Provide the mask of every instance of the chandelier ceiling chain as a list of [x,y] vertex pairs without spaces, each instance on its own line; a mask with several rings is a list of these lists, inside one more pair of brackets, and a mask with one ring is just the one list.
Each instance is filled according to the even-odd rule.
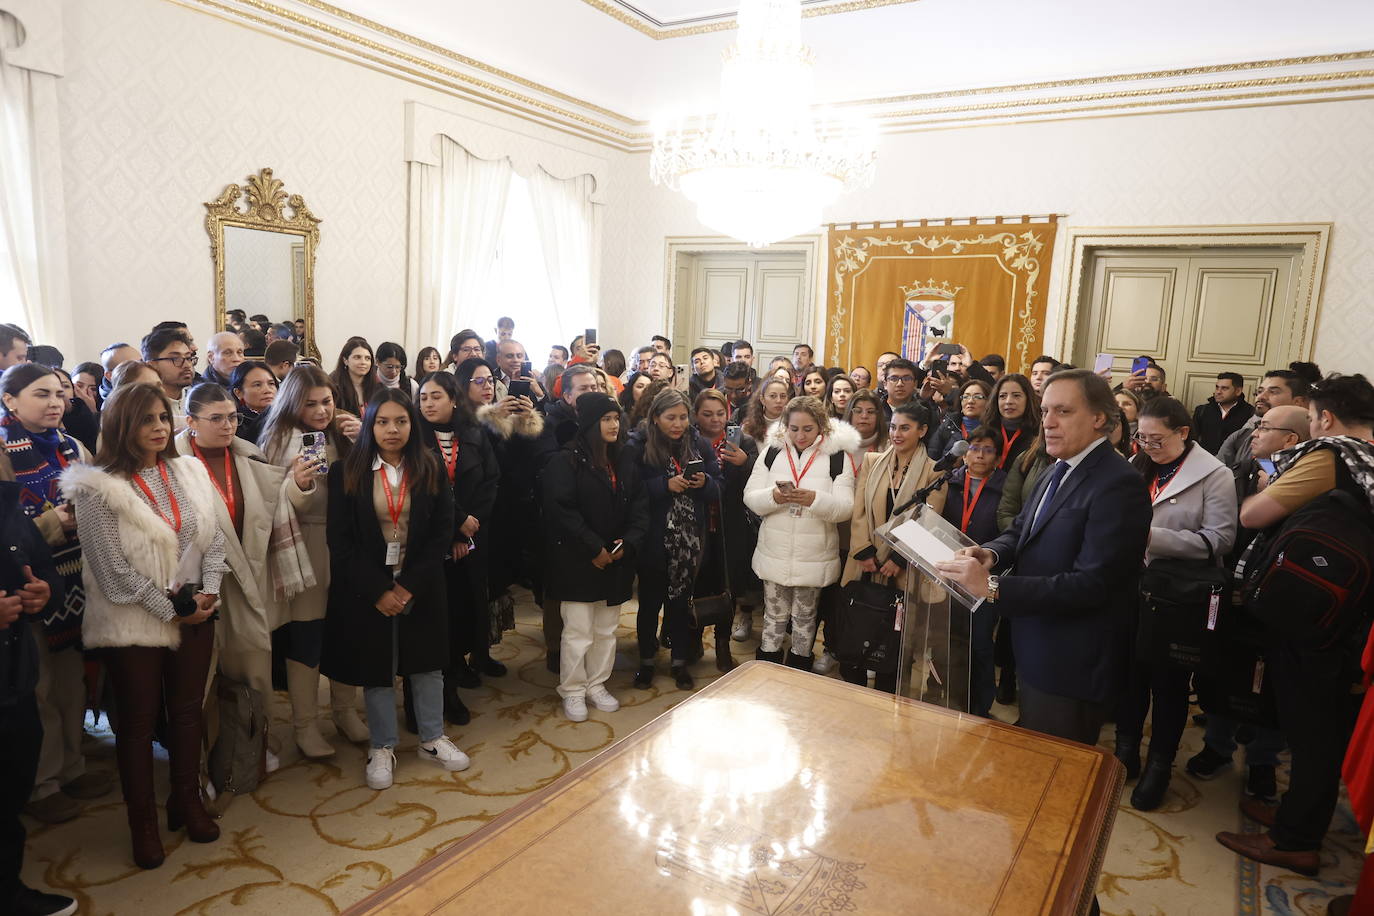
[[695,204],[701,223],[758,248],[820,226],[823,209],[843,192],[868,186],[873,181],[876,157],[876,131],[866,119],[814,113],[813,53],[801,40],[801,0],[743,0],[738,16],[738,38],[723,54],[719,102],[714,112],[695,118],[691,127],[682,119],[656,125],[649,169],[654,182],[680,191]]

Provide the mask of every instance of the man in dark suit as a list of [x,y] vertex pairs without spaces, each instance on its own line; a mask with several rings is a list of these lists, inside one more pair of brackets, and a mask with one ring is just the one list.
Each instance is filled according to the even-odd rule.
[[1009,530],[983,547],[967,548],[940,568],[942,573],[961,583],[973,596],[987,598],[994,613],[1015,620],[1013,639],[1021,687],[1021,725],[1031,730],[1096,745],[1101,727],[1122,686],[1138,605],[1137,581],[1148,541],[1153,511],[1143,479],[1107,441],[1119,415],[1108,383],[1089,370],[1075,369],[1056,373],[1045,382],[1042,403],[1045,446],[1057,463],[1047,470]]

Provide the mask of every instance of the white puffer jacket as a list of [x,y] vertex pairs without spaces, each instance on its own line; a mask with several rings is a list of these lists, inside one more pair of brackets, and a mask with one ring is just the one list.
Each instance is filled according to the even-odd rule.
[[844,422],[832,419],[830,430],[793,460],[799,473],[810,463],[798,487],[816,492],[815,502],[796,516],[771,499],[776,481],[792,479],[792,469],[785,450],[778,453],[770,470],[763,460],[769,448],[788,449],[780,422],[772,423],[744,492],[744,504],[763,519],[752,566],[759,579],[785,586],[823,587],[837,581],[840,571],[838,523],[849,520],[854,500],[854,476],[849,459],[844,461],[841,474],[832,480],[830,474],[831,454],[856,450],[861,439],[857,431]]

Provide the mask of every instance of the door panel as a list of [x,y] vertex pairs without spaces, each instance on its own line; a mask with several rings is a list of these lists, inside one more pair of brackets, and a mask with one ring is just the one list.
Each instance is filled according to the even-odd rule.
[[1167,349],[1167,336],[1173,310],[1177,270],[1171,267],[1148,271],[1108,267],[1106,274],[1107,285],[1103,332],[1098,352],[1128,352],[1135,355],[1163,356]]
[[[682,335],[683,353],[698,345],[717,347],[727,340],[746,339],[755,345],[755,365],[762,371],[773,356],[790,355],[797,342],[810,342],[812,302],[806,274],[805,256],[743,254],[679,255],[679,268],[690,271],[691,281],[685,286],[679,272],[679,299],[678,324],[690,330]],[[688,298],[680,293],[685,287],[693,292]]]
[[749,271],[744,267],[704,267],[702,274],[702,295],[699,313],[701,317],[697,335],[697,339],[736,339],[743,333],[743,324],[748,298]]

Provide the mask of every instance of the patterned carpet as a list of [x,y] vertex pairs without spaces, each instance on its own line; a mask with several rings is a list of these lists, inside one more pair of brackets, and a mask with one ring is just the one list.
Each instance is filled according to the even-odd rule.
[[[517,628],[494,653],[510,666],[510,674],[464,694],[474,721],[449,733],[473,759],[469,771],[448,774],[415,758],[415,737],[403,735],[393,789],[375,793],[363,785],[364,749],[333,740],[339,752],[331,761],[303,761],[291,743],[284,695],[274,700],[272,744],[282,755],[282,767],[253,794],[235,799],[221,819],[222,838],[216,844],[190,845],[184,834],[166,835],[168,861],[158,870],[143,873],[132,864],[122,803],[116,792],[94,803],[75,821],[47,828],[32,822],[24,879],[31,885],[56,889],[79,898],[82,913],[103,916],[230,913],[334,914],[432,856],[686,697],[664,673],[650,691],[633,690],[633,604],[622,613],[621,653],[609,686],[624,704],[617,714],[593,712],[584,724],[562,718],[552,676],[544,669],[539,611],[524,593],[517,607]],[[1338,811],[1325,847],[1322,877],[1311,880],[1283,870],[1247,867],[1213,840],[1213,833],[1243,824],[1237,806],[1244,774],[1237,767],[1204,784],[1183,774],[1181,763],[1201,746],[1201,730],[1190,725],[1166,803],[1159,811],[1143,814],[1122,803],[1098,891],[1103,913],[1113,916],[1321,915],[1329,897],[1351,892],[1361,863],[1360,838],[1346,804]],[[96,729],[91,743],[93,767],[113,767],[112,737]],[[693,670],[700,686],[717,676],[710,648]],[[752,657],[757,641],[732,644],[736,658]],[[1015,708],[997,706],[994,715],[1011,722]],[[165,758],[158,778],[165,794]]]

